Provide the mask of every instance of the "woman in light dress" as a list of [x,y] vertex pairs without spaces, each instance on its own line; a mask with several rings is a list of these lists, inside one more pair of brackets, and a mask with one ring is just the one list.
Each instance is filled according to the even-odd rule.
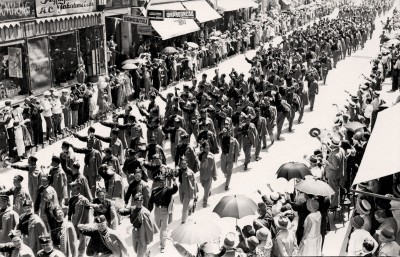
[[307,208],[310,212],[306,219],[304,223],[304,232],[303,237],[300,243],[298,254],[298,256],[321,256],[322,239],[321,230],[321,221],[322,217],[320,212],[318,211],[319,207],[318,201],[313,199],[309,199],[306,204]]

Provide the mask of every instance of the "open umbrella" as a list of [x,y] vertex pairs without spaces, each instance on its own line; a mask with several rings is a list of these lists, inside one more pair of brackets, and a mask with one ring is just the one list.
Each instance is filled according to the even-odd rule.
[[176,48],[172,47],[167,47],[163,49],[162,52],[162,53],[169,54],[177,53],[179,52]]
[[297,184],[296,183],[295,189],[304,193],[309,194],[320,196],[330,196],[334,194],[334,190],[326,183],[320,180],[314,179],[315,178],[310,178],[302,181]]
[[138,66],[136,66],[136,65],[132,63],[127,63],[129,64],[124,64],[126,65],[122,66],[122,69],[129,70],[133,70],[138,68]]
[[121,63],[124,65],[125,64],[144,64],[148,61],[145,59],[138,58],[136,59],[129,59]]
[[192,48],[196,49],[200,46],[199,45],[193,42],[187,42],[187,45]]
[[208,38],[211,40],[220,40],[221,38],[217,36],[212,36]]
[[312,175],[309,169],[304,163],[294,162],[290,162],[285,164],[284,164],[278,169],[277,174],[277,178],[284,178],[289,181],[290,180],[294,178],[304,179],[306,175]]
[[199,220],[201,221],[196,221],[188,220],[187,222],[179,226],[171,233],[171,237],[173,240],[182,244],[187,244],[191,245],[196,244],[200,244],[214,239],[221,235],[222,228],[216,223],[210,220],[205,221]]
[[365,125],[359,122],[353,122],[355,121],[351,122],[350,122],[345,125],[346,128],[351,131],[355,132],[360,129],[365,127]]
[[257,214],[257,204],[253,200],[246,196],[242,195],[234,195],[230,196],[226,196],[221,199],[214,209],[213,212],[217,213],[221,218],[226,217],[232,217],[238,219],[240,219],[246,216],[253,215]]

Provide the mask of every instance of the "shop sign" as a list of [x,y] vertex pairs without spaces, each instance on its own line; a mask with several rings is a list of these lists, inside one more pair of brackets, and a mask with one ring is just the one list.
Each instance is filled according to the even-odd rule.
[[24,18],[35,17],[35,9],[34,0],[0,0],[0,21],[7,20],[19,19]]
[[149,23],[149,19],[145,17],[140,16],[124,15],[123,20],[125,22],[127,22],[140,25],[148,25]]
[[28,41],[29,63],[31,82],[31,89],[34,90],[42,88],[47,87],[51,84],[51,70],[48,49],[48,38],[41,38],[39,39],[33,39]]
[[164,20],[164,11],[162,10],[147,10],[147,17],[151,20],[162,20],[160,21]]
[[62,1],[56,0],[36,0],[36,11],[37,17],[45,17],[70,14],[81,13],[96,11],[96,0],[60,0]]
[[22,49],[17,47],[8,47],[8,63],[9,77],[19,78],[23,78],[22,67]]
[[151,35],[149,36],[153,35],[152,27],[150,26],[142,25],[138,25],[137,29],[137,33],[141,35]]
[[185,19],[195,19],[196,15],[195,16],[196,12],[192,10],[165,10],[165,16],[163,17],[168,18]]

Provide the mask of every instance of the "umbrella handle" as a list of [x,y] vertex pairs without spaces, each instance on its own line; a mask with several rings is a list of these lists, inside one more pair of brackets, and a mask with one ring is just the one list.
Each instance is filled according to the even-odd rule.
[[274,192],[274,191],[269,183],[267,183],[267,187],[272,191],[270,192]]

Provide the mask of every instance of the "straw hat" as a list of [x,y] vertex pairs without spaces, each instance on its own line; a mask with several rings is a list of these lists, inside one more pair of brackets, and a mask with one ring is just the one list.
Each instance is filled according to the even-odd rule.
[[234,234],[236,233],[230,232],[225,236],[224,243],[224,247],[227,249],[231,249],[235,248],[238,244],[239,242],[239,238]]
[[313,199],[309,199],[306,204],[307,208],[310,212],[317,212],[319,208],[319,203],[318,201]]

